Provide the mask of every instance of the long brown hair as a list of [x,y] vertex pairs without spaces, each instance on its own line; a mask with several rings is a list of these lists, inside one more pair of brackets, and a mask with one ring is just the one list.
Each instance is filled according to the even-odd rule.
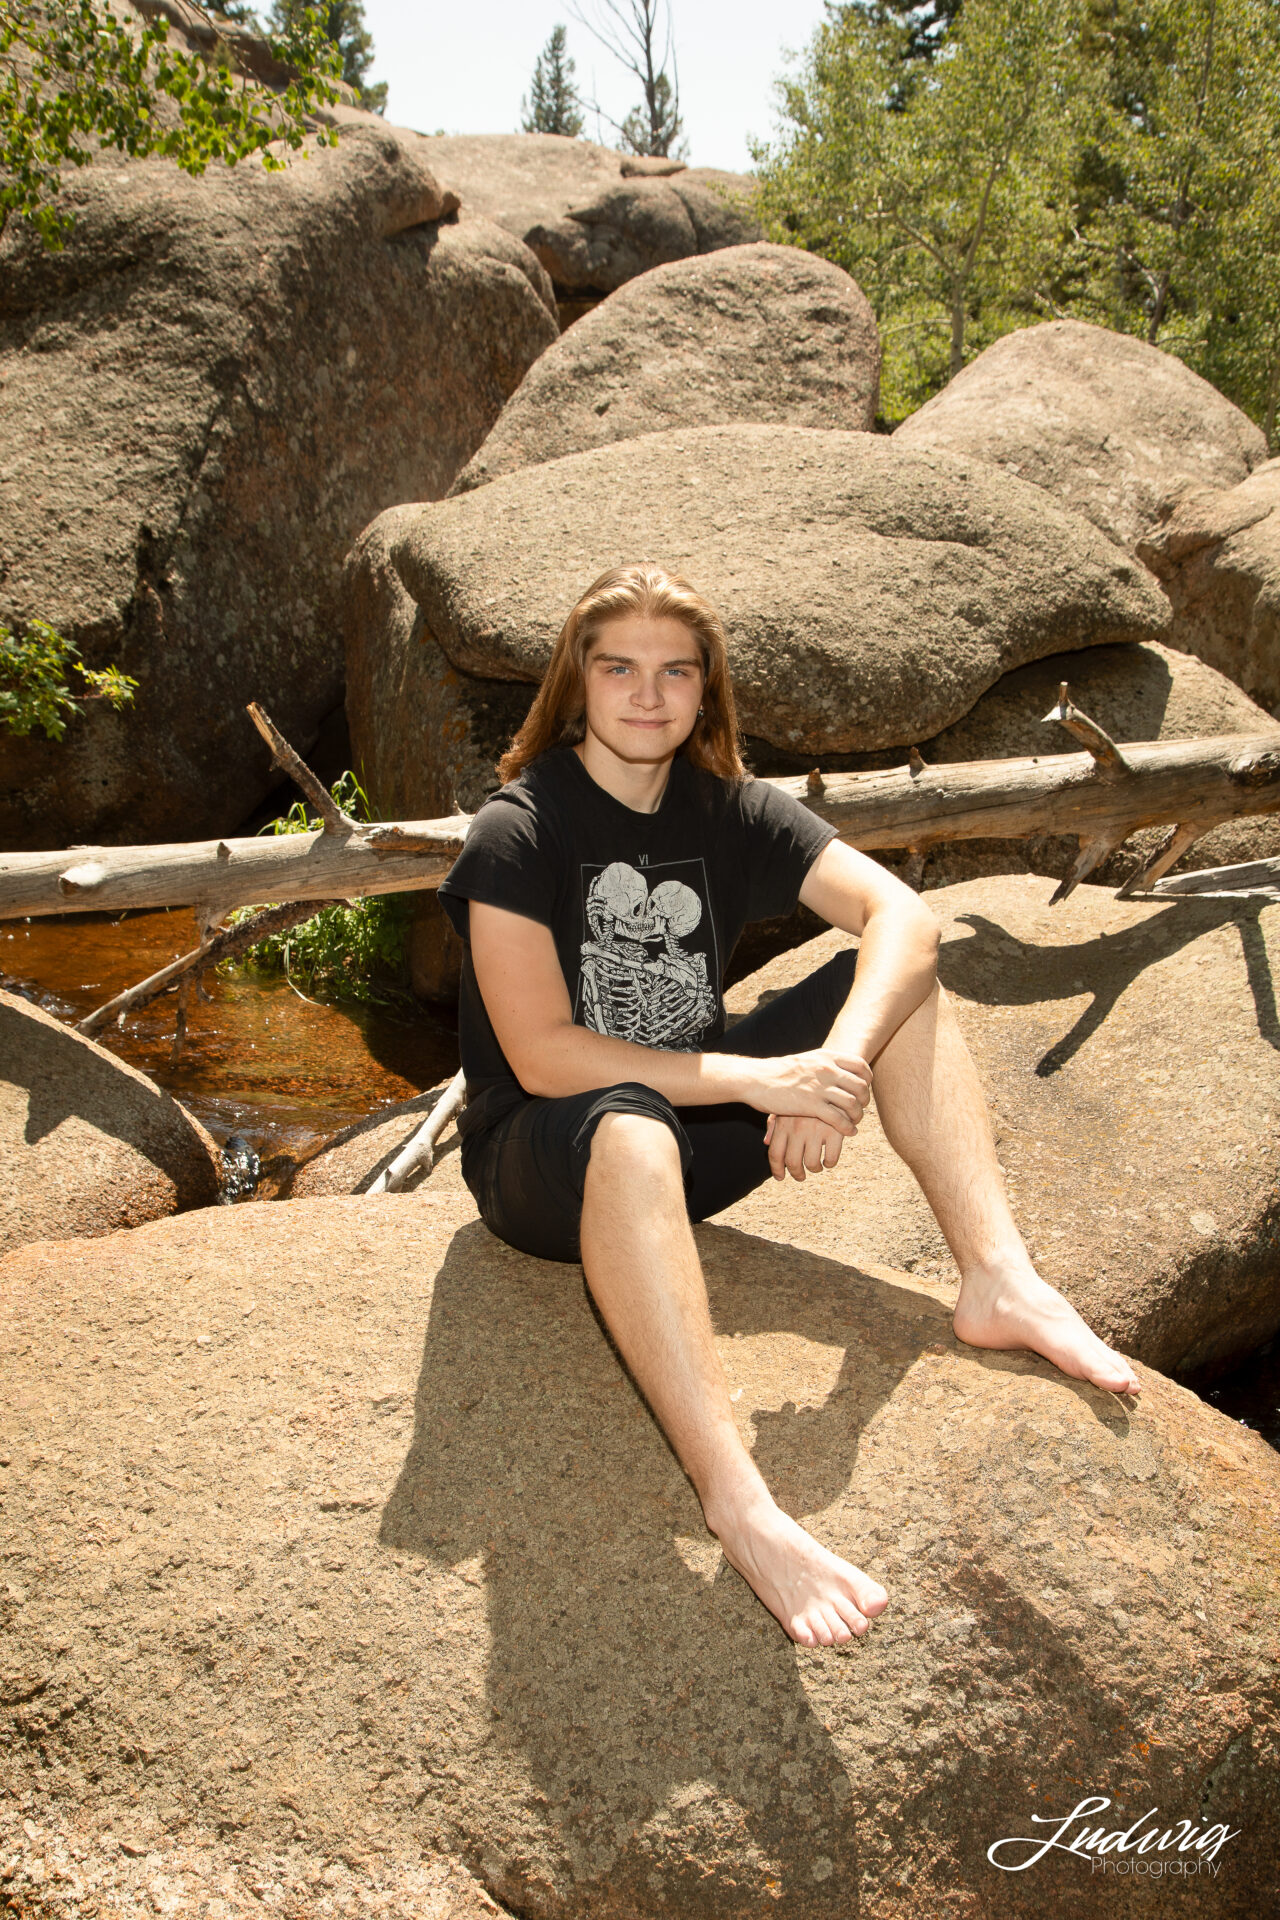
[[704,671],[702,710],[688,739],[678,749],[690,762],[730,782],[745,778],[723,626],[718,614],[687,580],[650,562],[610,569],[595,580],[570,613],[562,629],[529,714],[499,762],[497,771],[504,785],[514,780],[541,754],[555,747],[577,745],[585,735],[585,661],[592,646],[607,622],[633,614],[678,620],[698,643]]

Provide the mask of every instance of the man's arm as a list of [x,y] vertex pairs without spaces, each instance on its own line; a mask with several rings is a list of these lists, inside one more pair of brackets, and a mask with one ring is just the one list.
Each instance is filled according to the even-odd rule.
[[[827,1039],[827,1050],[870,1063],[906,1019],[928,998],[936,983],[936,959],[940,935],[937,921],[915,893],[877,863],[837,841],[828,844],[811,868],[799,893],[801,902],[833,926],[860,938],[855,984]],[[766,1135],[773,1174],[780,1180],[789,1172],[798,1179],[836,1165],[844,1136],[810,1115],[795,1115],[779,1109],[771,1113]]]
[[725,1053],[703,1054],[657,1050],[596,1033],[574,1023],[568,991],[550,930],[540,923],[501,908],[473,901],[469,904],[469,939],[477,983],[501,1049],[525,1092],[540,1097],[558,1097],[630,1080],[650,1086],[679,1106],[746,1102],[764,1114],[782,1111],[821,1121],[836,1138],[853,1134],[869,1097],[869,1076],[862,1060],[823,1049],[763,1061]]
[[827,845],[811,868],[800,891],[800,902],[831,925],[860,938],[856,981],[827,1041],[828,1046],[872,1062],[899,1026],[927,999],[935,984],[940,931],[936,918],[912,890],[867,856],[837,841]]

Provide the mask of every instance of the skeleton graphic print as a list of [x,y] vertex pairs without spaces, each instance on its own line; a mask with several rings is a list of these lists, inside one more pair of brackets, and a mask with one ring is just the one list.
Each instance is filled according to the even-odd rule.
[[581,946],[577,1020],[591,1030],[644,1045],[691,1051],[716,1018],[719,971],[713,919],[707,908],[706,874],[701,858],[664,864],[644,872],[622,861],[583,869],[585,937]]

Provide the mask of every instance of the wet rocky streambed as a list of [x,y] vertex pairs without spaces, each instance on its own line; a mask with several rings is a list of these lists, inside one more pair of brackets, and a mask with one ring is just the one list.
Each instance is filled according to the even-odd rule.
[[[452,1076],[458,1065],[456,1027],[443,1009],[326,1002],[303,993],[280,974],[238,970],[204,976],[209,998],[192,998],[185,1044],[173,1057],[175,997],[166,994],[95,1037],[168,1090],[192,1112],[222,1146],[236,1134],[260,1160],[256,1197],[269,1200],[289,1171],[342,1129]],[[192,920],[189,911],[176,909],[110,918],[41,919],[0,924],[0,986],[28,997],[57,1017],[72,1023],[192,946]],[[1273,1340],[1227,1375],[1192,1383],[1210,1403],[1280,1448],[1280,1340]]]

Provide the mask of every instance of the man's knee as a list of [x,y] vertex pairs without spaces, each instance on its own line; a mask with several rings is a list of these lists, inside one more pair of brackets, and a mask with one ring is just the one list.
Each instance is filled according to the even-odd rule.
[[645,1114],[615,1112],[606,1114],[598,1122],[591,1140],[589,1164],[591,1168],[610,1171],[625,1171],[629,1178],[651,1178],[657,1181],[682,1180],[679,1144],[671,1128],[664,1121]]

